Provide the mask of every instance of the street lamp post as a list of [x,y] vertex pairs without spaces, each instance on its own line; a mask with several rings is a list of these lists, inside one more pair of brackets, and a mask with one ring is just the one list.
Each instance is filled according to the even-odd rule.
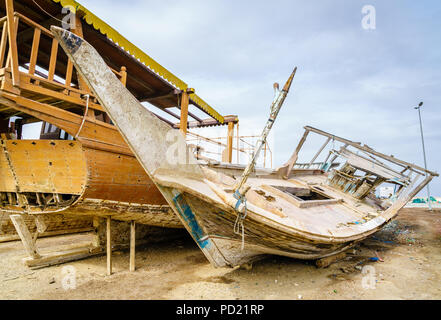
[[[424,138],[422,124],[421,114],[420,110],[423,105],[423,102],[420,102],[418,106],[414,108],[418,110],[418,111],[420,126],[420,128],[422,143],[423,152],[425,169],[427,170],[427,163],[425,149]],[[427,184],[428,203],[429,209],[430,210],[432,210],[431,201],[429,184]]]

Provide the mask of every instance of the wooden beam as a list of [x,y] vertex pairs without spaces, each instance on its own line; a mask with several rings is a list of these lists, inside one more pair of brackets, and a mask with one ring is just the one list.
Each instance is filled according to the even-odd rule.
[[23,217],[22,215],[10,215],[10,218],[24,246],[26,251],[31,258],[36,259],[40,258],[41,257],[37,250],[36,246],[32,236],[27,227]]
[[233,147],[234,127],[234,123],[232,122],[231,122],[229,123],[228,124],[228,128],[227,147],[227,161],[232,164]]
[[26,266],[32,269],[38,269],[54,265],[58,265],[63,263],[80,260],[102,254],[102,250],[99,248],[95,248],[90,246],[86,247],[81,248],[69,249],[59,252],[57,251],[46,254],[42,257],[34,259],[27,258],[23,260]]
[[0,47],[0,68],[3,68],[4,66],[6,49],[7,45],[7,35],[8,29],[7,22],[6,20],[3,24],[2,34],[1,38]]
[[140,102],[150,102],[161,99],[168,98],[176,97],[179,93],[180,92],[170,91],[172,92],[164,93],[166,94],[162,93],[148,96],[140,99]]
[[41,30],[37,28],[35,29],[34,30],[34,34],[32,46],[30,61],[29,68],[29,73],[33,75],[35,72],[38,54],[40,40],[41,34]]
[[308,167],[311,166],[321,153],[331,140],[331,139],[329,136],[328,139],[326,141],[315,155],[311,160]]
[[18,86],[20,84],[19,73],[19,68],[18,53],[16,39],[16,26],[15,22],[17,21],[18,26],[18,16],[15,20],[14,15],[14,11],[13,0],[5,0],[6,7],[6,11],[8,26],[9,49],[11,54],[12,81],[14,86]]
[[[188,110],[188,115],[197,121],[198,123],[202,123],[203,121],[203,120],[195,115],[189,111]],[[178,109],[181,110],[180,106],[177,106]]]
[[170,111],[166,108],[162,109],[159,109],[166,113],[174,117],[179,120],[181,119],[180,116],[179,116],[176,114]]
[[107,240],[106,244],[107,262],[107,274],[108,276],[112,275],[112,253],[111,234],[111,217],[107,217],[106,224],[106,232]]
[[417,165],[403,161],[398,159],[393,156],[389,156],[376,151],[369,147],[365,145],[361,145],[361,143],[354,142],[328,133],[318,129],[308,126],[304,129],[327,137],[332,137],[333,140],[341,142],[360,150],[364,151],[373,155],[389,161],[401,166],[405,168],[409,167],[429,174],[433,176],[439,176],[439,174],[425,169]]
[[307,129],[306,129],[297,147],[291,157],[286,164],[279,168],[279,173],[281,173],[283,178],[287,179],[293,167],[297,161],[298,159],[298,155],[309,134],[309,130]]
[[[9,47],[8,55],[7,53],[6,67],[10,67],[12,62],[12,52]],[[15,36],[17,39],[17,33],[19,21],[19,18],[15,16],[14,18],[15,32]],[[18,48],[18,45],[17,46]]]
[[180,126],[180,130],[185,136],[187,132],[188,120],[188,114],[189,98],[189,94],[185,91],[183,91],[181,97],[181,103],[180,105],[181,109]]
[[[239,121],[238,120],[237,116],[224,116],[225,120],[223,124],[212,118],[205,119],[201,121],[193,121],[189,122],[187,127],[190,128],[204,127],[215,126],[226,125],[231,122],[237,123]],[[181,128],[179,123],[178,123],[173,126],[177,129]]]
[[135,261],[135,255],[136,235],[136,223],[135,221],[131,221],[130,225],[131,229],[130,236],[130,271],[133,272],[136,270]]
[[[78,233],[89,232],[93,230],[89,227],[90,228],[81,228],[66,230],[48,231],[50,232],[39,233],[38,237],[40,238],[47,237],[58,236],[56,235],[73,234]],[[0,243],[13,241],[20,240],[20,236],[13,234],[15,235],[10,235],[0,236]]]
[[326,268],[330,266],[332,264],[337,261],[342,260],[346,257],[346,253],[344,252],[336,254],[327,257],[316,260],[316,266],[319,268]]

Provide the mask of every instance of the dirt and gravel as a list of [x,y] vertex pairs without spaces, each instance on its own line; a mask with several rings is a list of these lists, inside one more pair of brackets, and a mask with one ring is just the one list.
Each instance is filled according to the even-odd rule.
[[[114,252],[113,276],[106,276],[106,264],[105,255],[63,265],[36,270],[27,269],[21,261],[25,254],[20,242],[0,243],[0,299],[441,299],[441,210],[404,209],[396,220],[349,252],[346,258],[323,269],[318,269],[312,261],[302,261],[282,257],[270,256],[253,264],[252,270],[240,269],[216,269],[211,266],[190,238],[185,233],[177,240],[138,247],[136,259],[137,271],[132,273],[128,271],[129,255],[127,251]],[[73,243],[91,241],[91,234],[82,234],[37,240],[42,251]],[[68,283],[66,291],[66,270],[75,272],[75,281]],[[76,289],[68,289],[74,285]]]

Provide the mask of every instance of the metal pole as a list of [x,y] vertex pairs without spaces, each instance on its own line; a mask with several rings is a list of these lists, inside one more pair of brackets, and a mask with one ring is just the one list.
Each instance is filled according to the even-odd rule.
[[[426,171],[427,169],[427,163],[425,149],[424,138],[423,131],[421,114],[420,109],[423,104],[423,102],[421,102],[418,107],[415,107],[418,111],[420,125],[420,129],[422,142],[423,153],[424,159],[424,164]],[[429,184],[427,184],[428,203],[429,210],[432,210],[431,202],[430,189]]]

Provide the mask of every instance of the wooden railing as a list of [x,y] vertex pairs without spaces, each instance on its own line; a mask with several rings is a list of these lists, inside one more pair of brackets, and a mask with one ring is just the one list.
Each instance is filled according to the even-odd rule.
[[[78,86],[72,83],[74,68],[72,61],[67,58],[67,65],[64,75],[57,74],[57,65],[59,68],[59,44],[50,31],[27,17],[17,12],[10,13],[7,11],[8,15],[4,17],[0,18],[1,38],[0,43],[0,69],[8,69],[11,73],[12,83],[14,87],[20,88],[20,80],[25,75],[31,79],[40,81],[44,81],[57,86],[61,89],[67,89],[66,94],[71,91],[76,92],[81,94],[90,93],[90,91],[85,84],[78,76]],[[33,29],[33,37],[30,55],[29,56],[28,65],[19,65],[19,49],[17,43],[17,31],[20,24],[24,24],[31,28],[28,32]],[[38,65],[38,58],[41,53],[40,48],[40,43],[42,36],[49,37],[52,42],[49,58],[49,64],[44,66]],[[114,73],[121,81],[125,86],[127,83],[127,74],[126,67],[122,66],[120,70],[118,71],[111,68]],[[8,52],[5,59],[6,49]]]

